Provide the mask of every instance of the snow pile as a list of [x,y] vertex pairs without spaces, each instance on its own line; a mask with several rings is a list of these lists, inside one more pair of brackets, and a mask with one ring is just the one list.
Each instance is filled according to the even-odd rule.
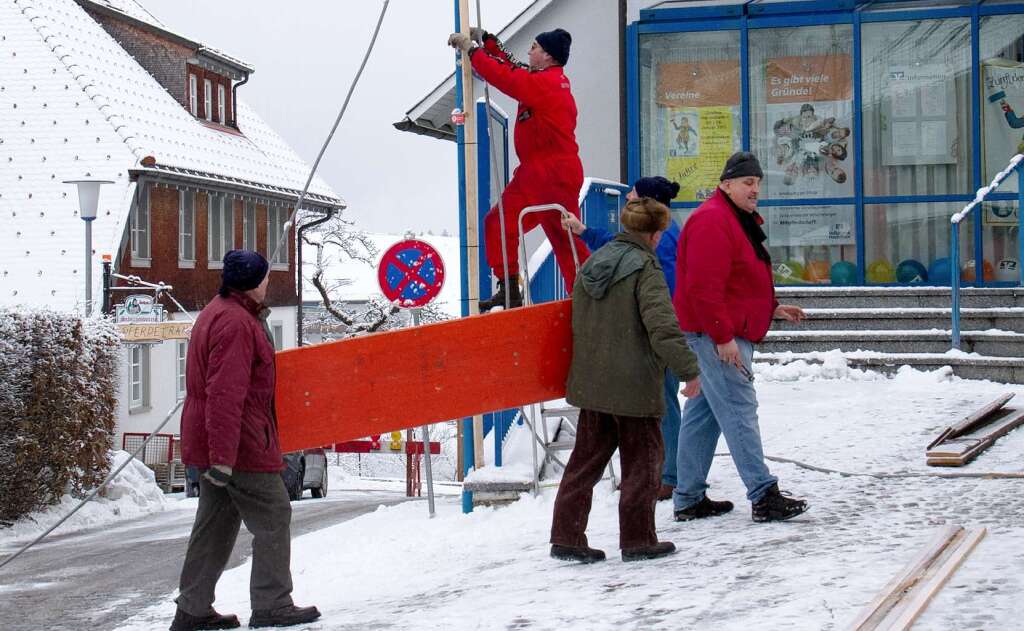
[[[84,506],[52,534],[57,535],[165,510],[171,503],[156,484],[153,471],[136,459],[132,459],[128,466],[115,477],[104,490]],[[76,507],[82,500],[65,494],[58,503],[42,511],[35,512],[16,522],[9,528],[0,529],[0,541],[8,542],[37,537]],[[115,470],[131,457],[128,452],[118,450],[111,453],[111,471]]]
[[[834,350],[796,354],[789,352],[769,354],[780,363],[754,362],[753,367],[754,375],[766,381],[828,380],[883,381],[891,377],[875,371],[850,367],[848,362],[853,356],[861,357],[870,356],[871,352],[859,351],[850,354],[836,349]],[[946,381],[953,377],[952,367],[947,366],[931,371],[923,371],[904,365],[897,370],[900,375],[915,374],[927,382]]]

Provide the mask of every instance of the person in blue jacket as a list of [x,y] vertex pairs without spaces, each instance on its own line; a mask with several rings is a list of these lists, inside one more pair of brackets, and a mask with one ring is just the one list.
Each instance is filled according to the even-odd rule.
[[[671,370],[666,370],[664,390],[666,406],[666,413],[662,420],[661,426],[665,447],[665,456],[662,474],[662,483],[658,496],[658,501],[670,499],[676,484],[676,456],[681,415],[678,395],[680,386],[679,380]],[[680,190],[680,185],[660,176],[639,178],[626,196],[627,201],[643,197],[651,198],[667,206]],[[671,296],[674,292],[677,246],[681,227],[673,219],[655,248]],[[586,227],[577,217],[563,217],[563,226],[581,238],[592,252],[613,239],[615,235],[606,229]]]

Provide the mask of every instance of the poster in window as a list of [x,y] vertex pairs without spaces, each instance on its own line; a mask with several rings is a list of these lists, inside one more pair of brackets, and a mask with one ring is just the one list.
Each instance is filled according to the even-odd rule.
[[853,195],[852,88],[850,55],[841,54],[797,57],[782,57],[769,59],[766,65],[766,110],[771,131],[771,155],[764,160],[766,183],[778,198],[848,197]]
[[763,209],[767,215],[768,233],[768,243],[770,247],[785,246],[825,246],[850,245],[855,243],[855,212],[853,205],[814,205],[812,206],[774,206]]
[[882,105],[883,115],[883,140],[883,162],[886,166],[948,164],[957,163],[957,148],[956,105],[952,70],[944,64],[914,64],[893,64],[888,67]]
[[666,177],[680,183],[679,201],[700,201],[710,196],[717,186],[722,166],[731,154],[740,148],[740,130],[736,122],[739,116],[739,104],[740,68],[738,60],[664,63],[658,66],[657,101],[661,111],[666,163]]
[[[988,181],[1005,168],[1012,156],[1018,153],[1024,153],[1024,63],[1003,59],[991,59],[983,62],[983,84],[984,88],[982,109],[983,127],[983,170]],[[1000,187],[1001,191],[1017,191],[1018,178],[1010,176]]]

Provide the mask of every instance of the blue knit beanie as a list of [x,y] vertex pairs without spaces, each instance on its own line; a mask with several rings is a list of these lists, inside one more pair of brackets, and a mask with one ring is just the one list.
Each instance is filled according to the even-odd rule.
[[680,188],[679,184],[661,176],[654,176],[652,177],[643,177],[637,180],[633,187],[638,196],[652,198],[668,207],[673,199],[678,195]]
[[266,259],[260,253],[250,250],[231,250],[223,257],[222,284],[219,294],[226,296],[229,290],[246,291],[256,288],[261,283],[268,273],[269,265]]
[[535,40],[560,66],[565,66],[568,61],[572,39],[571,35],[566,31],[560,28],[557,28],[551,31],[543,32],[536,36]]

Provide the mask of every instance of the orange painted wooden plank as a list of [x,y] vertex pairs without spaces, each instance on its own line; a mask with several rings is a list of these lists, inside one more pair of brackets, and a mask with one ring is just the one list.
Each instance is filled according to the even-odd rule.
[[277,373],[276,406],[282,448],[285,452],[325,445],[441,421],[456,419],[563,397],[571,354],[571,301],[565,300],[283,351],[276,354]]

